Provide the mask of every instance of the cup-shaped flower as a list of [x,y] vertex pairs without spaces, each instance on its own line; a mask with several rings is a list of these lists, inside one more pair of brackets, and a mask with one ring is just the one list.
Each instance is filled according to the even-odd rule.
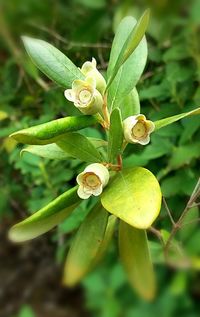
[[125,140],[129,143],[138,143],[144,145],[148,144],[150,141],[150,134],[154,131],[155,127],[154,123],[150,120],[146,120],[146,117],[142,114],[137,114],[139,115],[131,116],[125,119],[123,123],[124,131],[124,136]]
[[101,73],[100,73],[96,67],[97,66],[97,62],[96,62],[95,58],[92,58],[92,62],[88,61],[83,64],[81,68],[81,72],[86,76],[90,76],[94,78],[95,78],[96,82],[96,89],[103,95],[105,91],[106,87],[106,82],[104,78]]
[[78,196],[83,199],[88,199],[91,195],[98,196],[102,193],[103,189],[107,184],[109,180],[109,174],[108,169],[103,165],[98,163],[94,163],[89,165],[88,165],[83,172],[78,175],[76,179],[79,186],[78,189]]
[[83,113],[89,115],[95,114],[99,112],[101,112],[103,104],[103,99],[100,93],[96,88],[96,81],[94,77],[89,76],[82,80],[74,80],[72,84],[72,89],[69,89],[65,90],[64,94],[66,98],[70,101],[72,101],[77,108]]

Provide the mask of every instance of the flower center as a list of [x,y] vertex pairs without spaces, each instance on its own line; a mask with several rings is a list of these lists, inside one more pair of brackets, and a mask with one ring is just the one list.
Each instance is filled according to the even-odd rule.
[[138,121],[132,129],[132,133],[133,137],[134,137],[138,139],[144,138],[147,134],[147,129],[146,125],[144,121]]
[[90,91],[86,89],[84,89],[80,91],[79,96],[79,100],[80,102],[85,104],[89,103],[92,97],[92,95]]
[[84,180],[83,180],[85,185],[90,188],[94,189],[100,186],[101,184],[100,178],[95,174],[91,172],[89,172],[84,175]]

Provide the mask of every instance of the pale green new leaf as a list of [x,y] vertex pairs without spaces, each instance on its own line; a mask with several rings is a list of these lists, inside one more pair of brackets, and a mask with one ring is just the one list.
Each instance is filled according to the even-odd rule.
[[195,109],[191,111],[183,113],[166,118],[159,120],[154,122],[155,126],[155,130],[157,130],[164,127],[177,121],[189,116],[196,115],[200,114],[200,108],[196,108],[198,109]]
[[120,68],[130,56],[132,54],[139,44],[144,36],[149,22],[150,10],[146,10],[135,26],[134,26],[120,51],[119,55],[117,59],[114,67],[108,80],[107,89],[111,84],[112,82]]
[[79,79],[84,79],[84,77],[80,70],[72,63],[72,61],[56,48],[52,45],[45,41],[24,36],[22,39],[27,52],[36,66],[48,77],[59,85],[65,88],[70,88],[74,80]]
[[145,230],[141,230],[134,228],[122,221],[120,221],[119,236],[119,248],[121,260],[124,267],[128,276],[128,280],[137,293],[142,297],[147,300],[151,300],[155,297],[156,287],[155,277],[149,251],[148,244],[147,236]]
[[[136,85],[141,76],[145,66],[147,58],[147,44],[146,39],[144,36],[143,38],[135,50],[126,61],[120,68],[115,78],[112,83],[108,89],[108,108],[110,109],[110,113],[116,106],[122,108],[121,103],[124,98],[131,92]],[[109,64],[107,73],[108,77],[111,77],[114,68],[117,60],[122,48],[131,32],[136,24],[136,20],[132,17],[125,17],[121,22],[118,28],[113,42],[111,51]]]
[[39,145],[46,144],[55,143],[55,141],[59,139],[59,137],[66,133],[75,131],[91,126],[97,122],[97,118],[94,116],[80,115],[82,116],[78,116],[68,117],[62,118],[38,125],[25,129],[13,133],[9,136],[13,138],[17,141],[21,143],[33,145]]
[[67,256],[66,262],[64,270],[63,283],[68,286],[73,286],[79,282],[92,268],[101,245],[104,238],[105,233],[107,225],[108,218],[108,214],[100,204],[98,203],[92,210],[86,218],[80,227],[72,243],[71,247]]
[[9,234],[9,238],[13,241],[20,242],[32,239],[48,231],[57,225],[70,215],[75,208],[81,201],[77,194],[77,186],[62,194],[55,199],[47,205],[23,221],[15,225],[10,229]]
[[115,162],[117,157],[121,152],[122,145],[123,141],[123,127],[120,109],[116,108],[112,111],[110,119],[110,125],[108,141],[108,162],[113,163]]
[[157,217],[160,211],[161,205],[161,193],[160,186],[157,180],[153,174],[148,170],[144,168],[140,167],[130,168],[124,169],[120,172],[117,173],[115,177],[111,180],[109,184],[104,190],[101,196],[101,201],[104,208],[130,225],[137,228],[141,229],[145,229],[151,226],[153,222]]
[[70,156],[57,145],[54,143],[50,144],[44,145],[31,145],[23,149],[20,154],[22,155],[27,152],[45,158],[52,159],[65,160],[69,158]]
[[81,160],[87,162],[93,162],[91,163],[97,162],[101,162],[102,158],[100,154],[93,144],[91,143],[87,137],[78,133],[67,133],[63,138],[59,139],[60,140],[55,143],[70,156]]

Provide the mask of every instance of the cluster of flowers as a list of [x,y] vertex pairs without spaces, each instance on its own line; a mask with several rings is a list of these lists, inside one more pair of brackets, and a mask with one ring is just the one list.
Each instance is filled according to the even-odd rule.
[[[106,87],[106,81],[96,67],[96,61],[93,57],[92,62],[85,62],[81,68],[81,71],[86,78],[83,80],[74,80],[72,84],[72,89],[65,90],[64,95],[70,101],[84,114],[91,115],[99,113],[102,114],[104,102],[104,95]],[[79,186],[78,191],[79,198],[86,199],[92,195],[97,196],[101,194],[104,187],[108,184],[109,178],[109,173],[107,168],[103,164],[95,163],[86,167],[84,171],[77,176],[77,182]],[[142,114],[128,117],[123,122],[124,138],[127,143],[138,143],[142,145],[147,145],[150,141],[150,135],[153,131],[155,127],[153,122],[149,120]]]

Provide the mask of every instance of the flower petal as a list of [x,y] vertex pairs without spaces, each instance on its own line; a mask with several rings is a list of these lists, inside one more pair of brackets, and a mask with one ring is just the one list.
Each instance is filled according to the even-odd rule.
[[100,179],[102,183],[103,186],[106,186],[109,180],[109,174],[108,170],[104,165],[97,163],[93,163],[86,167],[87,168],[83,171],[86,172],[92,172],[97,175]]
[[82,199],[88,199],[91,195],[91,193],[86,193],[84,190],[83,186],[79,186],[79,187],[77,191],[78,196]]
[[103,189],[103,187],[101,184],[99,187],[92,191],[94,192],[92,193],[94,196],[98,196],[102,193]]
[[138,143],[142,145],[145,145],[149,143],[150,141],[150,137],[148,134],[144,139],[138,140]]
[[66,99],[68,99],[70,101],[74,102],[75,100],[75,96],[72,89],[68,89],[64,91],[64,95]]
[[83,172],[79,174],[78,174],[76,178],[76,180],[79,186],[80,185],[82,184],[83,177],[85,173]]

